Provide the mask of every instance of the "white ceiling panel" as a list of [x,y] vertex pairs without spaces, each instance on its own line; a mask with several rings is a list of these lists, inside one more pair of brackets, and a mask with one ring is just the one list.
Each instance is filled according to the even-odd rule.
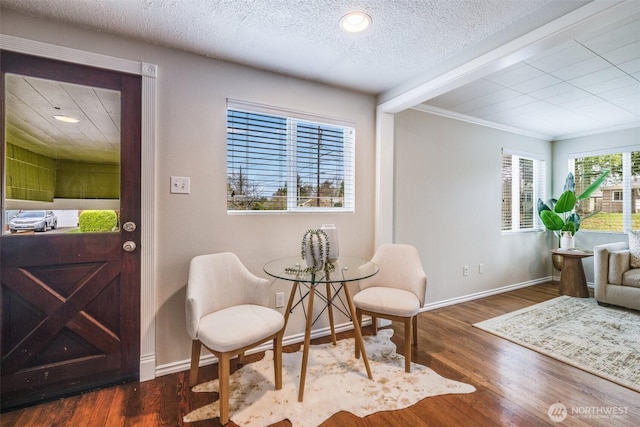
[[564,81],[570,80],[606,69],[612,64],[600,57],[594,56],[559,69],[552,72],[550,74]]
[[616,49],[607,51],[601,55],[606,60],[616,65],[637,59],[640,53],[640,41],[635,41],[637,42],[627,44]]
[[[570,83],[576,87],[584,88],[589,91],[595,93],[599,87],[604,87],[608,85],[625,84],[622,82],[626,79],[635,80],[628,76],[625,72],[618,68],[613,66],[608,66],[610,67],[569,80]],[[614,82],[618,79],[618,83]]]
[[512,86],[512,90],[513,89],[524,94],[529,94],[560,83],[563,81],[556,77],[549,74],[542,74],[540,76],[525,82],[520,83]]
[[529,92],[529,95],[537,99],[545,100],[550,103],[549,98],[558,97],[565,94],[570,93],[575,91],[575,86],[565,82],[559,82],[561,83],[554,84],[532,92]]
[[617,65],[618,68],[626,73],[632,75],[630,74],[639,73],[640,71],[640,58],[636,58],[636,59],[631,60]]
[[573,41],[570,41],[553,50],[551,54],[544,56],[537,60],[528,62],[535,68],[546,73],[550,73],[576,64],[589,59],[593,56],[591,51],[585,47]]

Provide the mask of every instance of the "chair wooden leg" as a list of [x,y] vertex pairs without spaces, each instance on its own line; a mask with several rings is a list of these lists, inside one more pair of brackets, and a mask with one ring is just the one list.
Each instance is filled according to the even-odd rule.
[[220,423],[225,426],[229,421],[229,399],[230,377],[230,353],[220,353],[218,356],[218,361],[219,367],[218,371],[219,381],[219,397]]
[[377,335],[378,331],[378,325],[377,318],[373,316],[371,318],[374,335]]
[[417,346],[417,316],[416,314],[413,318],[413,345],[416,346]]
[[404,338],[404,343],[405,369],[406,373],[411,371],[411,352],[412,344],[411,346],[412,330],[412,323],[413,323],[411,318],[406,318],[404,322],[404,327],[405,331]]
[[191,362],[189,378],[189,385],[192,386],[196,385],[198,376],[199,366],[200,353],[201,349],[201,344],[199,340],[193,340],[192,343]]
[[282,389],[282,344],[284,332],[284,328],[276,337],[273,341],[274,359],[275,386],[275,389],[278,390]]
[[240,352],[238,355],[238,357],[237,362],[238,366],[244,366],[244,356],[245,356],[244,352]]

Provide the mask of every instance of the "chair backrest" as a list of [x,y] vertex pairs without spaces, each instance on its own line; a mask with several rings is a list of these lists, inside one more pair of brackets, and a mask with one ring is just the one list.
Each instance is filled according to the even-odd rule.
[[195,256],[190,263],[189,274],[186,293],[186,303],[185,310],[188,332],[192,339],[196,339],[196,333],[200,319],[205,315],[228,307],[245,304],[268,305],[269,301],[269,283],[266,279],[257,277],[249,271],[235,254],[227,252]]
[[377,286],[396,288],[406,290],[414,293],[419,300],[421,306],[424,305],[426,290],[426,275],[423,269],[419,254],[417,250],[414,246],[405,244],[384,244],[377,249],[371,260],[379,266],[379,272],[375,275],[367,279],[360,282],[360,289]]

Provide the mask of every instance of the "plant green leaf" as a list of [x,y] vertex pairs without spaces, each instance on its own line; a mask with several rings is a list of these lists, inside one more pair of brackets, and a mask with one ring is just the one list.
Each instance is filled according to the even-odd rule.
[[564,222],[562,218],[551,210],[543,210],[540,214],[541,220],[547,229],[552,230],[560,230],[564,227]]
[[557,213],[564,213],[572,211],[574,209],[576,202],[576,197],[573,191],[568,190],[562,193],[554,207],[554,211]]
[[566,220],[565,227],[569,226],[570,228],[569,224],[573,224],[573,227],[566,230],[563,227],[563,231],[571,231],[573,236],[579,230],[580,226],[581,219],[577,212],[573,212]]
[[604,181],[610,172],[610,170],[605,170],[583,193],[579,195],[577,199],[580,200],[588,198]]
[[537,205],[537,209],[539,216],[541,212],[545,210],[550,210],[549,206],[546,204],[540,199],[538,199]]
[[576,229],[576,224],[572,222],[568,222],[563,226],[562,231],[570,231],[572,235],[575,235]]
[[563,191],[571,191],[575,192],[575,180],[574,175],[570,172],[569,172],[566,178],[564,187]]

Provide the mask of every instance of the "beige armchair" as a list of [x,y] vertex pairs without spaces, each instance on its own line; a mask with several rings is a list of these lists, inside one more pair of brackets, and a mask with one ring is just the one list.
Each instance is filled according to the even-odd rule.
[[627,242],[619,242],[615,243],[605,244],[594,247],[594,292],[595,298],[598,303],[615,305],[640,310],[640,268],[632,268],[630,265],[630,257],[629,246]]
[[[413,337],[413,344],[417,346],[417,318],[420,308],[424,305],[427,279],[423,269],[417,249],[411,245],[397,244],[385,244],[378,248],[371,261],[379,265],[379,273],[359,283],[360,290],[353,298],[353,302],[356,308],[357,321],[362,325],[362,314],[371,316],[375,334],[377,331],[377,317],[404,323],[404,339],[405,371],[410,373],[411,353],[411,341]],[[360,356],[356,345],[356,357]]]
[[229,420],[230,359],[237,354],[241,359],[245,351],[269,340],[273,340],[275,378],[275,389],[282,389],[282,343],[285,323],[283,315],[279,312],[267,307],[269,300],[269,281],[255,276],[244,266],[236,255],[231,253],[200,255],[192,259],[190,265],[186,299],[186,323],[187,331],[192,340],[192,350],[189,382],[192,387],[197,382],[201,345],[217,356],[218,363],[220,421],[224,426]]

